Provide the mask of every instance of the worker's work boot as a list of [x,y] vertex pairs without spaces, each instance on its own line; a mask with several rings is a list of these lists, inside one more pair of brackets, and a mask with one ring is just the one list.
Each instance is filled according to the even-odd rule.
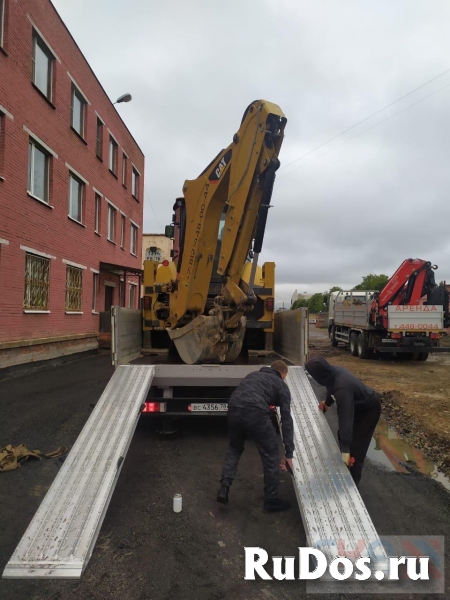
[[283,500],[279,498],[264,499],[264,509],[263,509],[265,513],[279,512],[287,510],[291,505],[290,501]]
[[217,497],[217,502],[224,504],[228,504],[228,502],[229,486],[225,485],[226,484],[221,484]]

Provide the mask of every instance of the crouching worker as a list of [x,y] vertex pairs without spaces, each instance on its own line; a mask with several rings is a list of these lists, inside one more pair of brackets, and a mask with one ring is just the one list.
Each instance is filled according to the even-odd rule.
[[249,433],[255,442],[261,457],[264,473],[264,512],[276,512],[286,510],[291,505],[278,497],[280,460],[277,434],[270,417],[270,405],[280,406],[285,452],[282,468],[288,464],[292,470],[293,444],[293,423],[290,411],[291,398],[289,389],[284,380],[288,373],[288,367],[283,361],[277,360],[269,367],[265,367],[246,376],[232,393],[228,405],[229,446],[226,453],[217,502],[228,504],[229,489],[235,477],[240,457],[243,451],[246,437]]
[[335,400],[338,414],[338,437],[343,461],[350,469],[351,476],[358,487],[361,478],[364,461],[376,426],[379,420],[381,412],[381,406],[378,396],[374,390],[366,385],[344,368],[330,365],[323,357],[318,356],[313,358],[306,363],[305,368],[310,375],[320,384],[326,387],[327,391],[326,401],[319,403],[319,409],[325,413]]

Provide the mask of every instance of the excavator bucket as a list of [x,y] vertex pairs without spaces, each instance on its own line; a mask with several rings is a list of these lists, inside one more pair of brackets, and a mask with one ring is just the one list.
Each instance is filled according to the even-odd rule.
[[246,319],[241,317],[241,323],[232,334],[228,334],[226,342],[222,338],[223,334],[223,330],[220,326],[218,316],[206,316],[200,315],[194,319],[186,326],[172,330],[168,330],[169,336],[173,340],[177,350],[181,358],[186,364],[209,363],[224,363],[233,362],[239,355],[241,351],[245,334]]

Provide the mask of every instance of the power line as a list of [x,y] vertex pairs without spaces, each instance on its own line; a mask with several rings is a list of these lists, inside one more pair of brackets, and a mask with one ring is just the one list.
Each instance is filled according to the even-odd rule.
[[151,203],[149,195],[146,188],[144,188],[144,189],[148,202],[153,213],[156,221],[160,229],[163,230],[163,228],[160,223]]
[[323,143],[282,167],[281,167],[280,171],[295,163],[335,140],[358,126],[404,99],[441,77],[450,72],[450,68],[444,71],[396,100],[392,102],[356,123],[327,141]]
[[[370,130],[376,127],[407,110],[412,107],[422,102],[430,97],[447,88],[450,87],[450,83],[449,83],[419,100],[396,112],[368,128],[341,143],[329,150],[320,155],[319,155],[318,159],[333,151],[337,149],[356,138]],[[304,163],[296,168],[280,176],[280,178],[288,175],[302,167],[308,165],[316,159],[312,159],[306,163]],[[317,148],[319,148],[325,145],[323,144]],[[340,136],[336,136],[334,139]],[[312,151],[306,154],[310,154]],[[353,126],[351,129],[356,126]]]

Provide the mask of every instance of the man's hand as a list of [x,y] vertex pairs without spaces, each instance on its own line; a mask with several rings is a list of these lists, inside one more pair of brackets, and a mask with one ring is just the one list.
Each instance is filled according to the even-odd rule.
[[280,469],[283,471],[288,471],[288,465],[290,468],[292,472],[293,470],[293,466],[292,459],[285,457],[284,457],[281,462],[280,465]]
[[321,410],[324,414],[329,408],[323,400],[322,402],[320,402],[318,406],[320,411]]
[[353,466],[355,462],[355,458],[353,457],[351,457],[350,453],[341,453],[341,457],[343,461],[346,466],[351,467]]

